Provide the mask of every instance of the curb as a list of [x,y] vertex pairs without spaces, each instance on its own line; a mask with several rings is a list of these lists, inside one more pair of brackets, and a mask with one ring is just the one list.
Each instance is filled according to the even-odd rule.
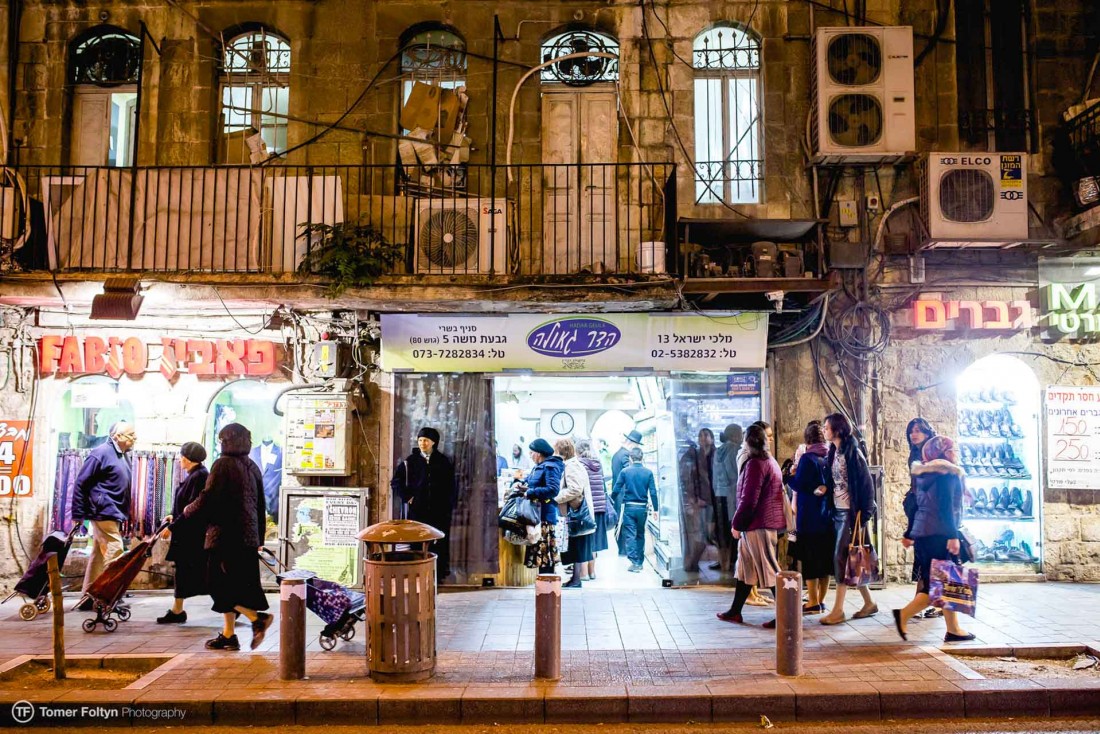
[[[662,686],[593,688],[560,686],[439,688],[425,689],[414,686],[358,689],[348,685],[317,687],[299,693],[288,689],[201,695],[135,690],[79,690],[34,695],[35,718],[25,725],[80,727],[111,725],[203,726],[218,725],[340,725],[543,723],[692,723],[758,721],[762,715],[779,722],[866,721],[905,718],[958,718],[1061,717],[1100,715],[1100,680],[1039,679],[962,681],[915,690],[903,683],[872,683],[860,694],[836,685],[797,681],[775,684],[766,682],[742,693],[729,683],[699,687]],[[21,727],[14,705],[23,699],[17,691],[0,691],[0,727]]]

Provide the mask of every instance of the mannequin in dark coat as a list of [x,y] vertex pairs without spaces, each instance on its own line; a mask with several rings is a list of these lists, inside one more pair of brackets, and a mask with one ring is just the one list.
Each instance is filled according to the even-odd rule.
[[393,495],[403,501],[406,518],[427,524],[443,532],[445,536],[432,544],[431,549],[437,556],[437,580],[444,580],[450,573],[450,529],[454,507],[457,501],[457,491],[453,464],[448,457],[436,449],[441,435],[436,429],[425,427],[420,430],[417,437],[418,447],[403,461],[397,466],[390,485]]
[[[205,528],[197,523],[180,523],[172,534],[166,559],[172,561],[175,567],[174,584],[175,591],[173,607],[169,612],[156,620],[161,624],[186,622],[187,616],[184,610],[184,599],[206,593],[206,574],[207,560],[204,548]],[[171,515],[165,519],[170,522],[175,517],[181,517],[186,506],[196,500],[205,487],[209,473],[203,463],[207,456],[204,446],[194,442],[187,442],[180,449],[180,462],[186,473],[175,492]]]
[[251,433],[243,426],[233,422],[219,432],[221,455],[211,467],[205,488],[196,500],[185,507],[181,516],[173,521],[170,530],[193,524],[206,526],[204,547],[208,554],[207,578],[214,611],[222,613],[224,620],[223,632],[205,645],[210,649],[237,650],[239,646],[234,630],[235,612],[243,613],[253,624],[252,650],[258,646],[273,618],[262,611],[269,607],[261,586],[257,552],[263,540],[266,512],[261,471],[249,457],[251,449]]

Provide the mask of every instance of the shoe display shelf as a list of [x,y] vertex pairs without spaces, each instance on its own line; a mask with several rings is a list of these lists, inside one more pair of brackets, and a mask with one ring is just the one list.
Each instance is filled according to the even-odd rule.
[[958,405],[958,432],[960,465],[966,476],[966,490],[963,500],[963,522],[976,539],[976,562],[999,572],[1034,573],[1039,560],[1035,550],[1040,539],[1039,506],[1041,501],[1037,481],[1035,420],[1021,409],[1012,390],[989,388],[961,394]]

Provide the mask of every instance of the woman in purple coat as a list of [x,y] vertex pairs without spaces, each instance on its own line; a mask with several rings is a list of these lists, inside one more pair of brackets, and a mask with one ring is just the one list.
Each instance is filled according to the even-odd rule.
[[[734,599],[729,610],[716,616],[721,620],[734,623],[743,623],[742,610],[753,586],[771,589],[774,597],[777,576],[781,569],[778,559],[778,531],[786,528],[786,518],[784,513],[782,475],[779,465],[769,453],[766,432],[762,426],[754,425],[749,428],[744,439],[749,455],[738,478],[736,508],[731,530],[733,537],[739,541],[737,562],[735,570],[736,586]],[[774,619],[762,625],[768,629],[776,627]]]

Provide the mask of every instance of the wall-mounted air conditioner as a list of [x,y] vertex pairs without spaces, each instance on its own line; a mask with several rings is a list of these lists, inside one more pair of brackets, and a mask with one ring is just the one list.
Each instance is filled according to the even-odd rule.
[[414,229],[416,247],[414,268],[416,273],[445,275],[507,273],[510,236],[508,225],[510,220],[508,202],[504,199],[472,198],[468,199],[417,199]]
[[907,26],[888,27],[834,27],[818,28],[813,40],[811,138],[817,162],[834,163],[880,162],[907,155],[916,149],[912,28]]
[[979,247],[984,240],[992,245],[1028,238],[1027,155],[1020,153],[929,153],[921,168],[921,212],[931,240],[959,240]]

